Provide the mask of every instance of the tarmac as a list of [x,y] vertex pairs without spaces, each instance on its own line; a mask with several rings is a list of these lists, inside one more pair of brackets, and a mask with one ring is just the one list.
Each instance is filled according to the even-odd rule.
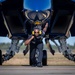
[[48,66],[38,67],[34,67],[26,65],[24,66],[0,66],[0,75],[75,75],[75,66]]

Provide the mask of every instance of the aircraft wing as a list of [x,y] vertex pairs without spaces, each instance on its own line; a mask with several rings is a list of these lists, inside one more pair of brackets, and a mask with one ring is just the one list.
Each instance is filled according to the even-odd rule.
[[51,26],[50,31],[51,29],[50,33],[50,37],[53,36],[52,38],[56,36],[63,36],[67,35],[67,34],[70,29],[71,35],[71,36],[75,36],[75,24],[74,26],[75,22],[75,11],[74,13],[75,9],[75,0],[52,0],[52,3],[53,15],[51,19],[51,25],[50,23]]
[[8,35],[10,37],[12,36],[16,36],[21,37],[19,36],[25,37],[26,36],[24,30],[23,24],[25,20],[22,10],[23,10],[23,0],[0,0],[0,36],[4,36],[4,37]]

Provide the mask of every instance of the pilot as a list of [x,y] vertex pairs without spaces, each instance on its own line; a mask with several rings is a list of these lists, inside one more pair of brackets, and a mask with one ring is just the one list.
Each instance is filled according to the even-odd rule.
[[[48,27],[48,23],[47,22],[44,28],[43,27],[42,36],[40,36],[40,33],[39,35],[40,28],[38,26],[34,27],[34,35],[30,35],[26,41],[25,40],[25,45],[26,45],[30,44],[31,56],[30,55],[32,62],[32,66],[42,67],[42,62],[43,50],[42,52],[43,48],[43,44],[42,40],[43,38],[42,37],[43,35],[44,37],[45,32],[46,32]],[[38,49],[39,53],[38,57],[38,61],[36,62],[35,58],[36,50],[34,49]]]

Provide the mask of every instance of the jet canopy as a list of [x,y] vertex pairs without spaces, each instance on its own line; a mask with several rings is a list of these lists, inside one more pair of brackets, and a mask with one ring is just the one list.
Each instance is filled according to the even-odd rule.
[[37,11],[41,11],[49,9],[51,9],[51,0],[24,0],[23,3],[23,8],[28,10]]

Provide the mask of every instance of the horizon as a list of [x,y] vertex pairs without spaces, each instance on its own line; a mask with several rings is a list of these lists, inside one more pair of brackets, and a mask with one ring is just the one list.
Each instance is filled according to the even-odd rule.
[[[0,43],[11,43],[11,39],[10,39],[7,37],[0,37]],[[72,45],[74,45],[75,43],[75,37],[70,37],[66,40],[67,42],[67,44]],[[51,41],[49,42],[53,45],[55,44]],[[57,41],[57,43],[58,43],[58,42]]]

